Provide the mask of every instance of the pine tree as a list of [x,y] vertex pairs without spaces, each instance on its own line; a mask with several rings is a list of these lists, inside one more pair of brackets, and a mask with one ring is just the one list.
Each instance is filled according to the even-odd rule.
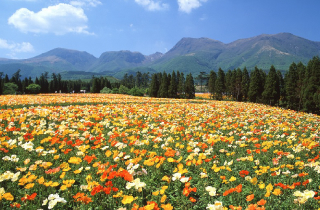
[[195,91],[194,80],[192,75],[191,73],[187,75],[185,85],[185,95],[187,99],[194,99],[195,97]]
[[210,72],[208,84],[208,88],[210,93],[211,93],[211,94],[212,99],[215,92],[215,83],[217,78],[217,74],[212,70]]
[[236,85],[237,87],[236,82],[236,77],[237,73],[236,69],[235,69],[231,71],[231,82],[230,86],[231,94],[233,100],[237,100],[236,94],[237,95]]
[[28,87],[29,83],[29,82],[28,78],[24,77],[26,78],[22,81],[22,93],[26,93],[27,91],[26,87]]
[[10,77],[6,74],[4,78],[4,83],[6,83],[10,82],[9,78]]
[[[278,91],[279,95],[276,97],[279,99],[278,102],[278,106],[280,106],[281,105],[282,107],[282,101],[285,100],[286,96],[285,85],[284,79],[280,70],[277,70],[277,76],[279,83]],[[281,104],[280,102],[281,100]]]
[[266,80],[263,93],[262,94],[263,99],[265,103],[270,105],[273,106],[279,101],[280,97],[280,87],[279,80],[275,67],[272,65],[266,78]]
[[262,94],[262,93],[264,89],[265,77],[265,73],[261,70],[256,67],[255,67],[254,71],[250,74],[250,81],[248,93],[248,97],[250,102],[261,102]]
[[183,73],[180,73],[178,86],[177,89],[179,90],[177,90],[179,94],[179,98],[184,98],[185,96],[185,88],[184,90],[185,84],[185,78]]
[[215,84],[215,95],[217,100],[222,100],[222,96],[225,92],[226,91],[225,84],[225,75],[224,71],[220,68],[219,67],[217,78]]
[[233,92],[232,77],[232,71],[230,70],[229,69],[225,75],[225,92],[227,96],[231,96]]
[[243,100],[246,101],[248,100],[248,94],[249,90],[250,80],[249,74],[245,66],[242,73],[241,89],[241,92],[243,96]]
[[136,73],[135,82],[135,87],[139,87],[138,88],[142,87],[143,83],[142,73],[139,71]]
[[165,72],[162,74],[161,81],[159,89],[159,97],[162,98],[167,98],[168,96],[168,78],[166,72]]
[[170,85],[168,90],[168,94],[170,98],[177,98],[177,80],[176,75],[174,70],[172,73]]
[[286,98],[287,108],[292,109],[297,109],[298,107],[299,100],[299,96],[297,92],[298,74],[297,65],[293,62],[290,66],[288,71],[285,75],[285,82]]
[[303,96],[303,107],[304,111],[315,113],[317,114],[320,113],[320,79],[319,81],[320,75],[320,59],[317,55],[316,57],[313,57],[313,59],[309,61],[306,69],[305,78],[305,83],[306,85],[304,89]]
[[206,84],[206,83],[208,79],[208,75],[207,77],[206,72],[200,72],[200,73],[197,78],[199,81],[200,79],[200,91],[202,94],[203,90],[203,85]]
[[49,93],[49,89],[48,74],[50,73],[46,72],[44,73],[42,73],[39,79],[39,85],[41,86],[40,93]]
[[306,86],[305,80],[306,66],[301,63],[303,62],[299,62],[297,65],[298,76],[297,89],[297,90],[299,97],[298,109],[296,110],[301,110],[303,105],[303,93],[304,89]]
[[3,77],[2,79],[3,75],[3,72],[0,72],[0,95],[4,94],[3,93],[3,84],[4,86]]
[[[100,93],[101,88],[100,85],[100,80],[99,78],[95,78],[95,76],[92,80],[92,85],[90,91],[92,93]],[[74,90],[73,88],[72,92]]]
[[147,88],[148,86],[150,77],[149,72],[147,73],[143,73],[142,78],[142,88]]
[[242,101],[242,78],[243,76],[242,71],[239,67],[236,71],[235,82],[235,96],[237,101]]
[[154,74],[153,73],[151,82],[150,86],[150,90],[149,91],[150,97],[157,97],[159,88],[158,79],[158,74]]

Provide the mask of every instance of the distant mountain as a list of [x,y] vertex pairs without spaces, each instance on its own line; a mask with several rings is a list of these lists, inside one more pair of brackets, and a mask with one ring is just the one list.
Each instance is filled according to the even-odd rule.
[[23,63],[40,64],[52,63],[51,64],[59,63],[67,65],[70,65],[77,70],[81,71],[86,70],[97,60],[97,58],[90,54],[86,52],[77,51],[75,50],[71,50],[60,48],[56,48],[33,58],[27,60]]
[[248,70],[252,69],[256,66],[265,70],[268,70],[272,64],[279,70],[287,70],[292,62],[301,62],[306,63],[314,56],[320,55],[320,42],[316,42],[295,36],[289,33],[279,33],[281,34],[269,35],[265,34],[250,38],[238,40],[227,44],[214,40],[206,38],[195,39],[193,38],[183,38],[168,52],[163,57],[149,67],[161,71],[165,70],[169,71],[176,70],[195,73],[201,71],[205,71],[216,70],[220,67],[224,70],[247,67]]
[[91,72],[91,74],[116,76],[120,78],[126,73],[131,74],[137,71],[146,72],[154,72],[178,70],[181,72],[197,74],[201,71],[209,72],[211,70],[216,70],[220,67],[224,70],[247,67],[248,71],[252,69],[256,66],[267,71],[273,64],[277,70],[287,70],[292,62],[302,62],[306,64],[312,57],[320,55],[320,42],[311,41],[294,35],[289,33],[281,33],[272,35],[263,34],[252,38],[240,39],[230,43],[226,44],[219,41],[207,38],[182,38],[174,47],[164,54],[158,52],[150,55],[144,55],[139,52],[123,51],[109,51],[105,52],[98,58],[86,52],[57,48],[30,59],[19,60],[7,59],[0,59],[0,72],[10,75],[20,68],[22,76],[29,76],[33,77],[38,76],[45,71],[50,73],[72,72],[70,73],[63,73],[70,78],[80,78],[72,75],[78,74],[85,75],[87,74],[82,72]]
[[97,58],[87,52],[83,52],[79,51],[60,48],[56,48],[45,53],[39,55],[35,57],[28,59],[23,59],[19,60],[13,59],[0,59],[0,72],[4,72],[4,74],[8,74],[9,76],[15,72],[19,69],[21,70],[21,74],[23,78],[30,76],[34,78],[37,76],[39,76],[46,71],[51,75],[51,73],[59,73],[67,71],[87,71],[89,67],[93,65]]
[[110,72],[110,74],[112,74],[116,72],[123,70],[122,69],[139,67],[140,66],[147,65],[160,57],[161,57],[162,54],[160,53],[147,56],[144,55],[139,52],[123,51],[112,51],[110,52],[106,52],[102,54],[99,58],[88,70],[92,72]]

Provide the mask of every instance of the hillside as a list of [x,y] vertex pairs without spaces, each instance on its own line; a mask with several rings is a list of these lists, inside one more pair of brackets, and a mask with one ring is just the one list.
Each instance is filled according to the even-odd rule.
[[144,55],[139,52],[132,52],[127,50],[119,51],[106,51],[98,58],[86,52],[61,48],[57,48],[30,59],[19,60],[0,58],[0,72],[10,75],[20,68],[22,76],[33,77],[38,76],[45,71],[58,73],[72,71],[68,74],[70,78],[75,78],[78,71],[114,76],[120,78],[126,73],[134,73],[139,70],[140,71],[160,72],[165,71],[170,72],[174,70],[186,73],[191,73],[196,74],[201,71],[209,72],[211,70],[216,70],[220,67],[224,70],[247,67],[248,71],[257,66],[262,69],[268,70],[272,64],[279,70],[287,70],[292,62],[302,62],[305,64],[314,56],[320,56],[320,42],[311,41],[294,35],[289,33],[281,33],[272,35],[263,34],[258,36],[242,39],[226,44],[219,41],[207,38],[183,38],[165,54],[159,52],[149,55]]

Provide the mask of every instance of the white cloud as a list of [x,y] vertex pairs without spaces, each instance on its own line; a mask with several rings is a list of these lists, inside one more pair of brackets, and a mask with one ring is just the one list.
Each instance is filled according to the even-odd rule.
[[74,0],[70,1],[70,4],[74,6],[81,7],[88,6],[95,7],[102,4],[101,1],[97,0]]
[[87,23],[88,19],[84,12],[82,8],[77,7],[67,4],[60,3],[60,4],[44,8],[40,11],[36,13],[25,8],[22,8],[16,11],[8,20],[8,24],[12,25],[16,28],[25,33],[31,32],[34,33],[53,33],[57,35],[61,35],[72,32],[77,33],[92,34],[87,31]]
[[169,6],[168,4],[162,3],[161,4],[161,0],[135,0],[136,3],[142,6],[148,10],[150,11],[163,10],[167,9]]
[[201,6],[202,4],[200,3],[204,2],[207,2],[207,0],[178,0],[179,10],[183,12],[190,13],[192,10],[197,8]]
[[7,54],[11,57],[15,57],[16,52],[17,53],[32,52],[34,51],[34,47],[28,42],[17,43],[13,42],[8,42],[7,40],[1,39],[0,40],[0,49],[5,49],[10,51],[11,52]]

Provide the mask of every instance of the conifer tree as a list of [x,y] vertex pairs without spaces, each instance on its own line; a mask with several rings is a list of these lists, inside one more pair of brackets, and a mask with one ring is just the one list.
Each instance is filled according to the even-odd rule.
[[304,99],[303,108],[304,110],[309,112],[316,113],[316,114],[320,113],[320,79],[319,81],[320,75],[320,59],[318,56],[314,57],[313,58],[313,59],[309,61],[306,69],[305,80],[305,86],[303,94],[303,101]]
[[249,90],[250,80],[249,74],[245,66],[242,73],[241,89],[241,92],[243,96],[243,100],[246,101],[248,100],[248,94]]
[[171,75],[169,72],[167,75],[167,85],[168,93],[168,97],[170,97],[169,94],[169,89],[171,82]]
[[183,73],[181,72],[179,77],[179,81],[177,89],[178,89],[179,97],[180,98],[184,98],[185,94],[185,88],[184,90],[185,82],[185,78]]
[[191,73],[187,75],[185,85],[185,95],[187,99],[194,99],[195,97],[195,93],[194,80],[192,75]]
[[[286,97],[285,84],[284,79],[280,70],[277,70],[277,76],[279,83],[278,92],[280,94],[276,97],[279,99],[278,102],[278,106],[282,105],[283,102],[282,101],[284,101]],[[280,103],[281,100],[281,104]]]
[[216,93],[215,95],[217,100],[222,100],[222,96],[225,92],[225,75],[224,71],[220,68],[219,67],[217,78],[215,84],[215,93]]
[[275,67],[272,65],[266,78],[264,89],[262,96],[265,103],[270,105],[273,106],[279,101],[280,97],[280,87],[279,80]]
[[303,92],[306,85],[305,80],[305,78],[306,66],[300,62],[297,65],[298,76],[297,89],[297,90],[299,97],[298,109],[296,110],[301,110],[303,105]]
[[225,75],[225,92],[227,96],[231,96],[233,91],[232,78],[232,71],[230,70],[229,69]]
[[3,75],[3,72],[0,72],[0,95],[4,94],[3,93],[3,84],[4,86],[3,77],[2,79]]
[[49,88],[48,75],[50,73],[46,72],[44,73],[42,73],[39,79],[39,84],[41,88],[40,91],[40,93],[47,93],[49,92]]
[[171,80],[168,91],[168,94],[170,98],[177,98],[177,80],[176,75],[174,70],[172,73]]
[[9,78],[10,77],[6,74],[4,78],[4,83],[6,83],[10,82]]
[[135,79],[135,85],[134,86],[138,88],[142,86],[143,81],[142,74],[139,70],[136,74]]
[[157,97],[159,88],[158,79],[158,74],[154,74],[153,73],[151,82],[150,86],[150,90],[149,91],[150,97]]
[[162,98],[167,98],[168,96],[168,79],[167,74],[165,71],[162,75],[161,81],[159,89],[159,97]]
[[236,71],[235,76],[235,96],[237,101],[242,101],[242,78],[243,76],[242,71],[239,67]]
[[101,88],[100,86],[100,82],[99,78],[95,78],[95,76],[92,80],[92,85],[90,91],[92,93],[100,93]]
[[262,95],[263,89],[264,91],[265,76],[264,72],[261,70],[257,68],[257,65],[254,70],[250,75],[250,83],[249,87],[248,96],[250,102],[261,102]]
[[215,83],[217,78],[217,74],[212,70],[210,72],[208,84],[208,88],[210,93],[211,93],[211,97],[213,98],[213,96],[215,93]]
[[160,87],[162,80],[162,73],[160,73],[162,72],[158,73],[157,79],[158,83],[158,88],[157,97],[161,98],[160,97]]
[[297,65],[293,62],[290,66],[288,71],[285,75],[285,84],[286,96],[286,100],[287,108],[292,109],[294,109],[298,108],[299,98],[299,93],[297,92],[298,74]]

